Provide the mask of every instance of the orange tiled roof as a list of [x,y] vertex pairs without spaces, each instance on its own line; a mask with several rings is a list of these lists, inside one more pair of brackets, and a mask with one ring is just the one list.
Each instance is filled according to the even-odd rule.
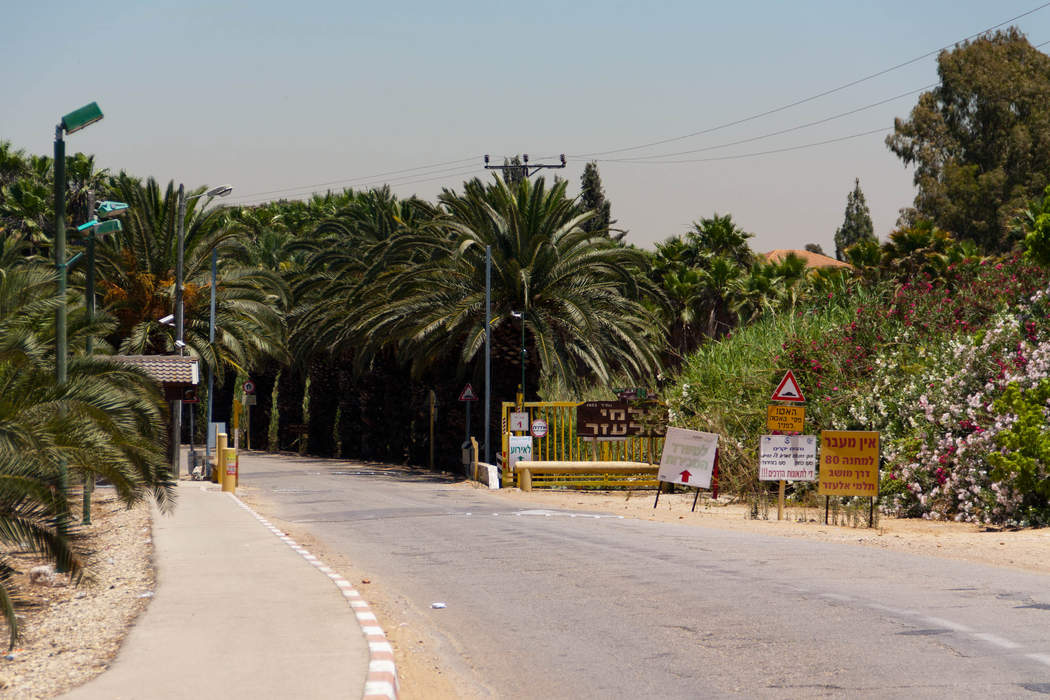
[[853,268],[850,264],[835,259],[825,255],[815,253],[805,250],[781,249],[777,249],[764,254],[764,256],[768,262],[780,262],[790,254],[794,254],[805,262],[807,268],[825,268],[829,267],[842,268]]
[[114,355],[107,358],[113,361],[125,363],[138,367],[161,385],[196,385],[199,381],[198,359],[192,357],[172,355]]

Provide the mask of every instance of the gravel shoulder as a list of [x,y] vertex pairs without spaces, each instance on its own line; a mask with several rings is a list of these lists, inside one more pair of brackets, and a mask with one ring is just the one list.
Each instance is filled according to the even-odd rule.
[[148,605],[154,590],[153,554],[150,507],[144,503],[128,511],[117,499],[110,488],[96,489],[92,505],[92,525],[83,527],[77,543],[89,573],[77,586],[65,576],[57,575],[30,578],[30,571],[44,562],[30,555],[16,552],[8,554],[18,572],[12,584],[21,602],[18,612],[22,635],[12,651],[7,651],[7,629],[3,630],[4,645],[0,657],[0,697],[12,700],[53,698],[86,682],[106,670],[118,651],[124,637],[138,616]]

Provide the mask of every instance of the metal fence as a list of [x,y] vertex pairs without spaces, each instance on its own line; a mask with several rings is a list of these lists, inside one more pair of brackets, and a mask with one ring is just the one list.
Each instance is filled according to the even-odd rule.
[[[528,413],[528,425],[538,418],[544,420],[548,426],[546,436],[532,438],[533,459],[545,461],[631,461],[659,464],[664,439],[634,436],[610,439],[581,437],[577,432],[576,409],[581,402],[537,402],[524,402],[521,410]],[[562,475],[549,475],[533,479],[533,487],[539,487],[555,485],[598,488],[656,488],[657,482],[653,475],[642,478],[619,474],[587,474],[570,476]],[[514,402],[502,402],[501,417],[501,445],[503,464],[509,463],[509,439],[511,435],[528,435],[529,431],[510,432],[510,414],[518,409]],[[505,487],[515,485],[516,475],[505,467],[502,480]]]

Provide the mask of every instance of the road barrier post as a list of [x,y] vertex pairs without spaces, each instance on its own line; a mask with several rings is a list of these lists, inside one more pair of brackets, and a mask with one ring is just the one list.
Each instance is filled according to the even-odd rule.
[[215,462],[212,472],[212,480],[221,486],[223,483],[223,476],[225,464],[224,459],[225,450],[227,446],[227,433],[218,433],[216,437]]
[[238,467],[237,452],[235,448],[226,448],[224,451],[224,470],[222,486],[222,491],[232,493],[236,493]]

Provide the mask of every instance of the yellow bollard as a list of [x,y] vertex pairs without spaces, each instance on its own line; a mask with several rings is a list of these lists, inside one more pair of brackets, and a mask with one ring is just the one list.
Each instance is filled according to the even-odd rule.
[[234,448],[226,448],[224,451],[224,472],[222,478],[222,491],[227,492],[235,493],[237,482],[237,472],[238,468],[237,453]]
[[217,433],[216,438],[216,443],[214,455],[214,461],[212,473],[212,482],[222,485],[222,477],[223,465],[222,458],[227,445],[227,433]]

